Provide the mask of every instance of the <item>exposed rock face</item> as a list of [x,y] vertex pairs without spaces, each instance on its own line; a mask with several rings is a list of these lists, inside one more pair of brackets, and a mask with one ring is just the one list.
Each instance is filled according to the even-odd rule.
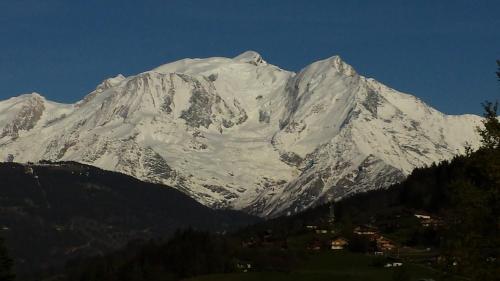
[[186,59],[161,66],[150,71],[126,78],[119,76],[106,80],[81,101],[72,106],[49,102],[37,95],[20,97],[0,102],[0,159],[7,159],[10,153],[15,161],[60,160],[74,160],[125,173],[148,181],[169,184],[210,207],[242,209],[262,217],[300,211],[313,205],[373,189],[384,188],[402,179],[415,168],[452,157],[463,150],[466,141],[474,146],[480,143],[474,128],[480,124],[481,118],[473,115],[447,116],[428,106],[413,96],[401,93],[360,75],[337,56],[313,63],[298,73],[288,72],[265,62],[259,54],[250,51],[233,58]]
[[18,106],[16,114],[13,116],[12,120],[4,126],[0,135],[0,138],[3,138],[7,136],[15,139],[19,137],[19,131],[26,131],[30,130],[35,127],[35,126],[40,119],[45,109],[44,100],[42,97],[36,94],[31,95],[27,96],[16,106]]

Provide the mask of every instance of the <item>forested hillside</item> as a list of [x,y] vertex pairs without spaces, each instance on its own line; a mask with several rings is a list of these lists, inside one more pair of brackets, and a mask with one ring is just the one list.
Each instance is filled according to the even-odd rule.
[[163,185],[147,183],[119,173],[106,171],[94,167],[72,162],[62,162],[58,163],[45,162],[38,164],[0,163],[0,235],[5,237],[7,245],[14,260],[17,272],[23,273],[56,268],[71,258],[101,255],[120,248],[135,239],[148,240],[169,237],[175,230],[190,227],[201,230],[225,232],[240,226],[258,221],[256,218],[236,211],[218,211],[205,207],[181,192]]

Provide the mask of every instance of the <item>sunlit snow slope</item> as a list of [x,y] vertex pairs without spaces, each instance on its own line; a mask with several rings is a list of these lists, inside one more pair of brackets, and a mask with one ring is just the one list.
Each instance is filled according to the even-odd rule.
[[170,184],[210,207],[242,209],[253,214],[268,216],[299,211],[316,204],[358,192],[385,187],[402,179],[414,168],[449,158],[463,151],[466,142],[475,147],[480,142],[475,130],[482,118],[472,115],[448,116],[430,107],[417,98],[394,90],[374,80],[361,76],[337,56],[313,63],[298,73],[289,72],[267,63],[259,54],[250,51],[233,58],[186,59],[164,65],[150,71],[129,77],[118,76],[106,80],[80,102],[68,106],[48,101],[36,93],[0,101],[0,158],[21,162],[45,160],[73,160],[128,174],[144,180]]

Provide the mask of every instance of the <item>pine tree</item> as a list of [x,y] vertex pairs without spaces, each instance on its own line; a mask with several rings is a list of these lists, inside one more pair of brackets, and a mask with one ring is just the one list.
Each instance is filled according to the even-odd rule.
[[498,106],[498,102],[493,103],[488,101],[482,104],[485,111],[484,114],[485,119],[483,121],[484,128],[478,128],[478,131],[482,139],[482,143],[485,148],[494,149],[500,147],[500,122],[498,119],[497,114]]
[[4,240],[0,237],[0,281],[10,281],[15,279],[15,276],[12,271],[13,264],[13,260],[8,256],[8,253],[6,248],[4,244]]

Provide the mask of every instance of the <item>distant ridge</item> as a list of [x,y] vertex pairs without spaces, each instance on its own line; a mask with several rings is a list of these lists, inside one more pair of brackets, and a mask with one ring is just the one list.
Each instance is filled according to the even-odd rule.
[[200,204],[186,195],[172,188],[155,184],[142,182],[129,176],[73,162],[45,163],[39,165],[10,163],[0,163],[0,234],[7,240],[18,271],[22,273],[33,272],[63,265],[69,259],[103,254],[122,247],[127,243],[134,240],[165,239],[176,230],[189,228],[222,232],[233,230],[240,226],[256,222],[258,218],[234,211],[213,210]]

